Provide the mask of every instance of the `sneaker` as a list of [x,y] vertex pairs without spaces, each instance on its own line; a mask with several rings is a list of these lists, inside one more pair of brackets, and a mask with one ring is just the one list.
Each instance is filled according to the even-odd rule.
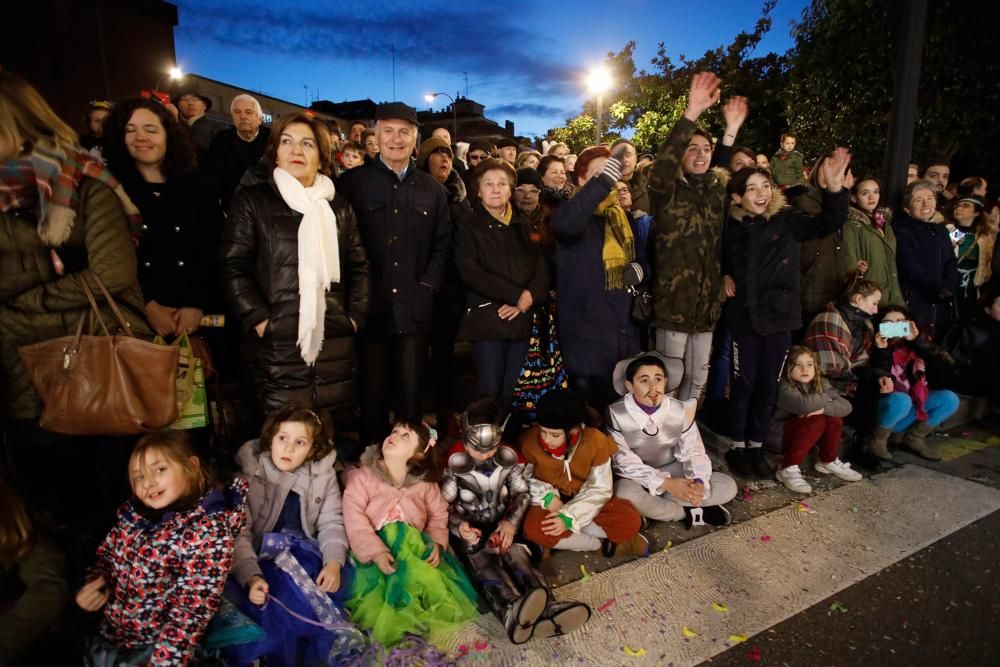
[[729,470],[735,475],[742,477],[754,477],[754,471],[747,457],[747,450],[744,446],[740,448],[730,448],[724,455]]
[[794,492],[807,494],[812,492],[812,487],[802,476],[800,469],[796,464],[776,471],[775,476],[777,480],[784,484],[785,487]]
[[[731,521],[731,516],[728,510],[722,506],[709,506],[700,508],[702,511],[702,517],[705,524],[716,526],[721,526],[728,525]],[[683,507],[685,515],[683,522],[686,528],[691,529],[693,521],[691,511],[693,508],[687,507]]]
[[770,479],[774,472],[774,470],[766,460],[762,447],[747,448],[747,452],[746,456],[754,475],[759,479]]
[[864,478],[862,474],[852,469],[851,464],[843,462],[838,458],[833,461],[828,463],[817,461],[813,469],[822,474],[831,474],[843,480],[851,482],[861,481]]

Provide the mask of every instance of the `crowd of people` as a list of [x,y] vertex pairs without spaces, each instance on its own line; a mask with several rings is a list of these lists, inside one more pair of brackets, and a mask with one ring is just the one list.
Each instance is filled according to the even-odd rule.
[[[773,156],[737,143],[750,104],[737,95],[723,103],[724,132],[717,140],[697,122],[721,97],[721,80],[709,72],[693,76],[684,112],[655,156],[641,155],[627,138],[574,154],[557,141],[536,150],[511,139],[456,142],[443,127],[422,139],[415,109],[399,102],[379,104],[374,118],[343,130],[309,113],[287,113],[266,128],[259,102],[245,93],[231,101],[232,128],[219,130],[204,117],[212,100],[185,84],[169,100],[147,95],[90,104],[79,136],[26,81],[0,70],[0,405],[5,435],[0,490],[0,665],[29,664],[68,646],[90,664],[358,664],[395,650],[434,652],[448,631],[476,615],[479,601],[499,618],[514,644],[567,634],[592,616],[586,603],[556,599],[538,564],[556,550],[599,551],[609,558],[648,555],[648,521],[725,526],[740,479],[775,478],[794,493],[810,493],[805,462],[816,447],[815,473],[855,483],[903,447],[930,461],[940,458],[926,437],[959,409],[959,393],[997,403],[1000,327],[1000,251],[995,243],[1000,212],[980,176],[951,183],[944,159],[913,169],[899,205],[882,200],[878,178],[852,173],[849,151],[835,147],[808,165],[787,132]],[[87,285],[115,296],[98,309],[140,338],[199,336],[205,364],[243,393],[242,439],[229,443],[212,428],[113,438],[58,435],[40,427],[42,399],[23,366],[17,348],[77,332],[91,310]],[[479,393],[458,396],[456,354],[469,344]],[[701,436],[705,424],[728,439],[726,472],[715,470]],[[773,469],[765,449],[782,453]]]

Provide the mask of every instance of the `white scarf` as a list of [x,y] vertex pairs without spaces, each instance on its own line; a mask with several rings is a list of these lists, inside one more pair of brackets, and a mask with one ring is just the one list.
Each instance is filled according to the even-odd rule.
[[335,196],[334,183],[326,176],[318,173],[312,187],[306,188],[286,170],[276,167],[273,173],[274,181],[283,200],[292,210],[304,214],[297,231],[298,251],[299,315],[297,343],[304,361],[310,365],[314,364],[323,344],[326,305],[325,292],[329,290],[331,284],[340,282],[339,246],[336,217],[329,203]]

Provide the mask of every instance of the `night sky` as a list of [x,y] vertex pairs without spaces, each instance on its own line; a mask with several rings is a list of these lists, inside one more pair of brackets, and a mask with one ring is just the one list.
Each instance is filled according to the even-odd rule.
[[[716,0],[710,2],[637,0],[556,2],[511,0],[491,3],[428,0],[336,2],[325,0],[303,3],[290,0],[172,0],[179,6],[179,24],[175,31],[177,58],[183,70],[302,104],[317,98],[336,102],[369,97],[377,102],[393,97],[392,45],[396,54],[395,80],[396,98],[423,110],[431,106],[422,99],[427,91],[466,94],[464,72],[468,72],[468,96],[486,106],[486,115],[496,121],[513,120],[518,135],[540,135],[578,113],[586,96],[583,78],[587,70],[600,62],[609,51],[618,51],[630,40],[637,41],[636,65],[647,70],[661,40],[676,63],[680,53],[693,58],[728,41],[741,30],[751,30],[760,13],[760,2]],[[797,20],[809,0],[778,0],[771,31],[758,50],[783,52],[791,46],[790,21]],[[439,97],[433,108],[447,107],[447,98]]]

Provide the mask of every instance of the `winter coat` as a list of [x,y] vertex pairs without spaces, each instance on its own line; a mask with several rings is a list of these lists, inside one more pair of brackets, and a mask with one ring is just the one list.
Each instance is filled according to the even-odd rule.
[[370,315],[371,330],[392,334],[426,333],[430,331],[435,294],[442,289],[447,278],[453,240],[446,191],[429,174],[419,171],[411,159],[402,181],[379,157],[341,175],[337,182],[338,190],[345,195],[356,213],[362,238],[371,266],[370,273],[372,285]]
[[523,313],[512,320],[501,319],[496,312],[501,305],[516,305],[523,290],[529,290],[535,306],[546,302],[548,297],[548,275],[542,248],[531,241],[528,223],[514,212],[509,224],[503,224],[478,204],[457,223],[455,238],[455,262],[465,287],[466,305],[459,333],[460,338],[470,340],[523,340],[529,337],[531,330],[531,312]]
[[846,218],[849,194],[845,188],[834,194],[824,192],[822,211],[814,219],[786,206],[784,196],[775,190],[764,214],[750,217],[741,206],[731,207],[724,240],[723,271],[735,279],[736,295],[726,301],[724,312],[727,325],[734,334],[753,333],[764,335],[801,328],[800,273],[801,242],[830,234],[840,229]]
[[912,318],[931,336],[943,336],[952,320],[952,293],[958,282],[957,261],[950,238],[942,217],[937,213],[933,222],[920,222],[903,212],[895,221],[894,230],[897,241],[897,255],[901,289]]
[[306,536],[318,543],[324,564],[334,562],[345,564],[348,546],[342,514],[341,494],[334,465],[337,452],[331,452],[319,460],[305,462],[293,472],[280,471],[273,463],[269,449],[260,450],[259,439],[244,443],[236,456],[243,478],[248,482],[247,511],[247,526],[236,542],[234,558],[233,573],[237,580],[245,586],[252,576],[263,576],[256,558],[264,535],[274,530],[290,492],[294,492],[300,497],[301,521],[302,529]]
[[[457,323],[465,312],[465,299],[462,287],[462,282],[455,265],[454,254],[449,257],[445,281],[441,288],[435,295],[435,323],[443,314],[446,320]],[[449,219],[452,223],[453,237],[456,224],[463,217],[472,210],[471,203],[467,195],[466,186],[458,172],[453,169],[443,186],[446,192],[448,200]]]
[[[857,264],[860,259],[866,261],[869,267],[866,277],[880,286],[881,290],[880,306],[894,305],[899,306],[904,305],[897,267],[897,243],[892,224],[888,222],[881,231],[875,228],[867,214],[855,207],[850,207],[848,214],[848,218],[842,230],[843,247],[841,271],[842,280],[857,270]],[[881,215],[888,215],[888,211],[883,211]]]
[[[825,236],[803,241],[801,253],[801,307],[807,319],[822,311],[829,303],[837,300],[842,291],[843,240],[841,230],[837,230],[833,233]],[[822,190],[815,185],[803,185],[787,189],[784,193],[791,206],[807,216],[816,217],[822,209]]]
[[632,211],[640,211],[646,214],[652,214],[651,201],[648,186],[648,180],[646,175],[642,171],[634,170],[631,178],[625,181],[629,188],[632,201]]
[[25,556],[9,566],[0,563],[0,601],[16,600],[13,605],[0,610],[0,665],[14,664],[36,641],[40,639],[59,618],[68,601],[68,588],[65,556],[48,540],[38,539]]
[[220,131],[220,126],[216,123],[209,119],[206,115],[202,115],[190,125],[182,121],[181,125],[187,128],[192,142],[195,148],[199,164],[203,165],[207,163],[211,143],[216,133]]
[[767,439],[769,444],[779,446],[783,443],[784,426],[786,421],[797,418],[822,409],[824,416],[844,418],[852,412],[852,407],[849,401],[841,396],[835,388],[827,383],[823,392],[812,392],[810,387],[804,387],[798,383],[792,384],[783,380],[779,385],[775,409]]
[[245,524],[246,482],[236,479],[226,489],[209,491],[193,508],[176,512],[166,512],[157,523],[146,519],[136,508],[137,501],[129,501],[119,509],[117,522],[97,551],[96,573],[104,576],[109,594],[99,629],[101,639],[110,646],[127,649],[153,647],[152,666],[185,665],[193,655],[209,622],[221,604],[223,587],[232,564],[235,540]]
[[[562,202],[551,218],[550,225],[557,239],[557,280],[559,337],[566,366],[571,375],[609,377],[618,359],[638,351],[638,332],[631,318],[632,295],[625,289],[607,289],[602,253],[604,241],[605,219],[593,213],[614,187],[620,173],[605,166],[605,171],[590,179],[572,198]],[[630,341],[631,352],[620,353],[618,342],[623,338]]]
[[230,306],[248,332],[266,319],[268,324],[257,346],[257,395],[264,409],[272,410],[287,404],[296,404],[314,408],[331,408],[351,404],[355,396],[356,361],[353,319],[360,331],[365,326],[369,299],[368,264],[354,214],[346,199],[338,193],[330,204],[336,218],[340,260],[341,282],[332,284],[326,293],[325,340],[314,365],[306,365],[297,344],[299,304],[298,253],[298,227],[303,215],[292,210],[283,200],[274,182],[272,165],[261,163],[247,174],[231,205],[220,250],[224,286]]
[[682,117],[673,128],[651,169],[649,188],[653,205],[654,222],[652,230],[654,323],[657,328],[688,333],[712,332],[720,316],[725,297],[720,266],[723,234],[728,206],[726,187],[729,176],[723,169],[715,168],[702,175],[682,174],[680,164],[696,124]]
[[[152,336],[145,320],[144,300],[137,280],[135,245],[130,234],[121,202],[110,187],[87,177],[80,185],[80,202],[67,239],[55,250],[66,268],[63,276],[57,275],[50,254],[52,248],[38,236],[35,212],[24,210],[0,212],[0,363],[3,369],[0,384],[0,416],[11,418],[37,418],[43,405],[26,372],[17,350],[22,346],[73,334],[81,317],[92,310],[82,287],[83,271],[88,268],[98,275],[114,298],[133,333],[145,339]],[[100,299],[102,317],[112,334],[120,330],[118,319]],[[99,295],[97,284],[91,279],[90,287]]]
[[836,304],[831,304],[808,324],[803,343],[816,352],[819,358],[819,372],[831,381],[843,395],[854,395],[859,377],[855,369],[863,369],[869,364],[869,350],[874,340],[874,328],[869,318],[864,321],[863,337],[856,341],[850,325]]
[[173,178],[162,184],[150,184],[139,178],[124,180],[122,185],[142,215],[142,232],[137,249],[139,282],[145,299],[169,307],[195,307],[207,312],[220,312],[224,302],[220,278],[217,271],[217,257],[224,219],[217,195],[198,171]]
[[270,136],[270,128],[261,125],[257,137],[248,143],[239,137],[234,127],[218,132],[212,139],[207,160],[207,169],[202,170],[210,176],[218,191],[224,210],[228,210],[234,194],[247,170],[257,164],[263,154]]
[[803,173],[804,159],[803,154],[796,150],[786,151],[781,147],[770,159],[770,166],[773,182],[779,186],[784,187],[804,183],[804,177]]
[[389,552],[388,548],[377,534],[375,529],[398,504],[408,524],[430,536],[443,550],[449,545],[448,528],[448,506],[438,485],[409,473],[401,486],[396,486],[381,461],[380,445],[370,445],[362,456],[361,466],[347,473],[343,499],[344,521],[351,552],[360,563],[369,563],[378,555]]

